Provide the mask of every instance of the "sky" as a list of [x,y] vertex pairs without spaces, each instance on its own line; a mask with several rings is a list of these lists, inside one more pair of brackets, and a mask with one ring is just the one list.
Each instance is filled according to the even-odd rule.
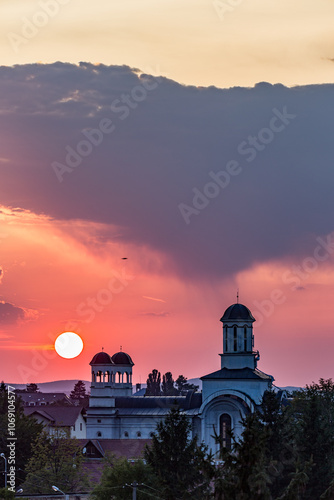
[[[334,12],[333,2],[253,0],[101,1],[95,5],[74,0],[5,1],[1,4],[0,83],[0,379],[14,383],[42,382],[65,379],[90,379],[90,359],[103,348],[111,355],[122,349],[134,358],[134,382],[144,382],[152,368],[193,379],[219,369],[223,345],[220,318],[237,295],[254,315],[255,348],[260,351],[259,369],[274,376],[277,386],[299,386],[333,376],[334,335],[331,314],[334,288],[333,165],[333,94],[334,58],[331,19]],[[62,331],[79,332],[84,342],[83,354],[72,360],[61,359],[53,349],[54,340]]]

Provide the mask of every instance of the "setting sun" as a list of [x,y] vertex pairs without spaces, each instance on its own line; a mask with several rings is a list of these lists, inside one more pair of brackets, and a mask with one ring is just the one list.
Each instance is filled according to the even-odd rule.
[[58,355],[64,358],[69,359],[77,357],[81,353],[83,349],[83,342],[80,336],[73,332],[64,332],[58,336],[55,342],[55,349]]

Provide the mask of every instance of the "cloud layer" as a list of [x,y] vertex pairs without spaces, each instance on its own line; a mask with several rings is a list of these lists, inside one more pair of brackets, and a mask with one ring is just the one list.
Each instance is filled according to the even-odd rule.
[[280,259],[298,259],[313,251],[316,236],[333,232],[333,205],[332,186],[334,181],[332,126],[333,84],[290,88],[262,83],[252,88],[219,89],[184,86],[164,78],[156,79],[126,67],[85,64],[77,65],[57,63],[50,65],[30,65],[0,68],[0,131],[4,139],[1,156],[7,160],[0,163],[3,193],[3,204],[45,214],[56,219],[91,221],[104,224],[102,241],[116,238],[123,243],[153,250],[162,258],[160,272],[174,272],[189,279],[215,280],[230,276],[259,262]]

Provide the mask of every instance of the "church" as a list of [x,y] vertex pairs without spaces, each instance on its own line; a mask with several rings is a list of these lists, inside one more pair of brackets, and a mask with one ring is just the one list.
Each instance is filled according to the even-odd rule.
[[111,356],[104,351],[96,354],[90,363],[92,380],[89,407],[87,411],[87,440],[149,440],[156,429],[157,423],[165,418],[172,406],[176,403],[188,418],[191,425],[191,434],[198,437],[198,442],[203,442],[216,454],[219,450],[213,436],[214,430],[219,433],[226,447],[230,446],[229,428],[233,430],[235,437],[239,437],[242,431],[241,418],[258,407],[265,391],[271,389],[274,380],[273,376],[264,373],[256,367],[260,357],[259,352],[254,350],[253,324],[255,319],[249,309],[238,302],[228,307],[221,318],[223,330],[223,351],[220,369],[201,377],[202,383],[202,392],[189,391],[183,396],[137,396],[132,393],[132,371],[134,364],[130,355],[121,351]]

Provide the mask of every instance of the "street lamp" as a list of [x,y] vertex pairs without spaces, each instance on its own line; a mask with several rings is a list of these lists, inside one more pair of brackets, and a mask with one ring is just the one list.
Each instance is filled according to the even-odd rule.
[[4,453],[1,453],[0,456],[1,457],[4,459],[5,463],[5,488],[7,488],[7,460]]
[[69,495],[66,494],[56,486],[54,485],[52,485],[52,489],[55,491],[60,493],[65,496],[65,500],[69,500]]

